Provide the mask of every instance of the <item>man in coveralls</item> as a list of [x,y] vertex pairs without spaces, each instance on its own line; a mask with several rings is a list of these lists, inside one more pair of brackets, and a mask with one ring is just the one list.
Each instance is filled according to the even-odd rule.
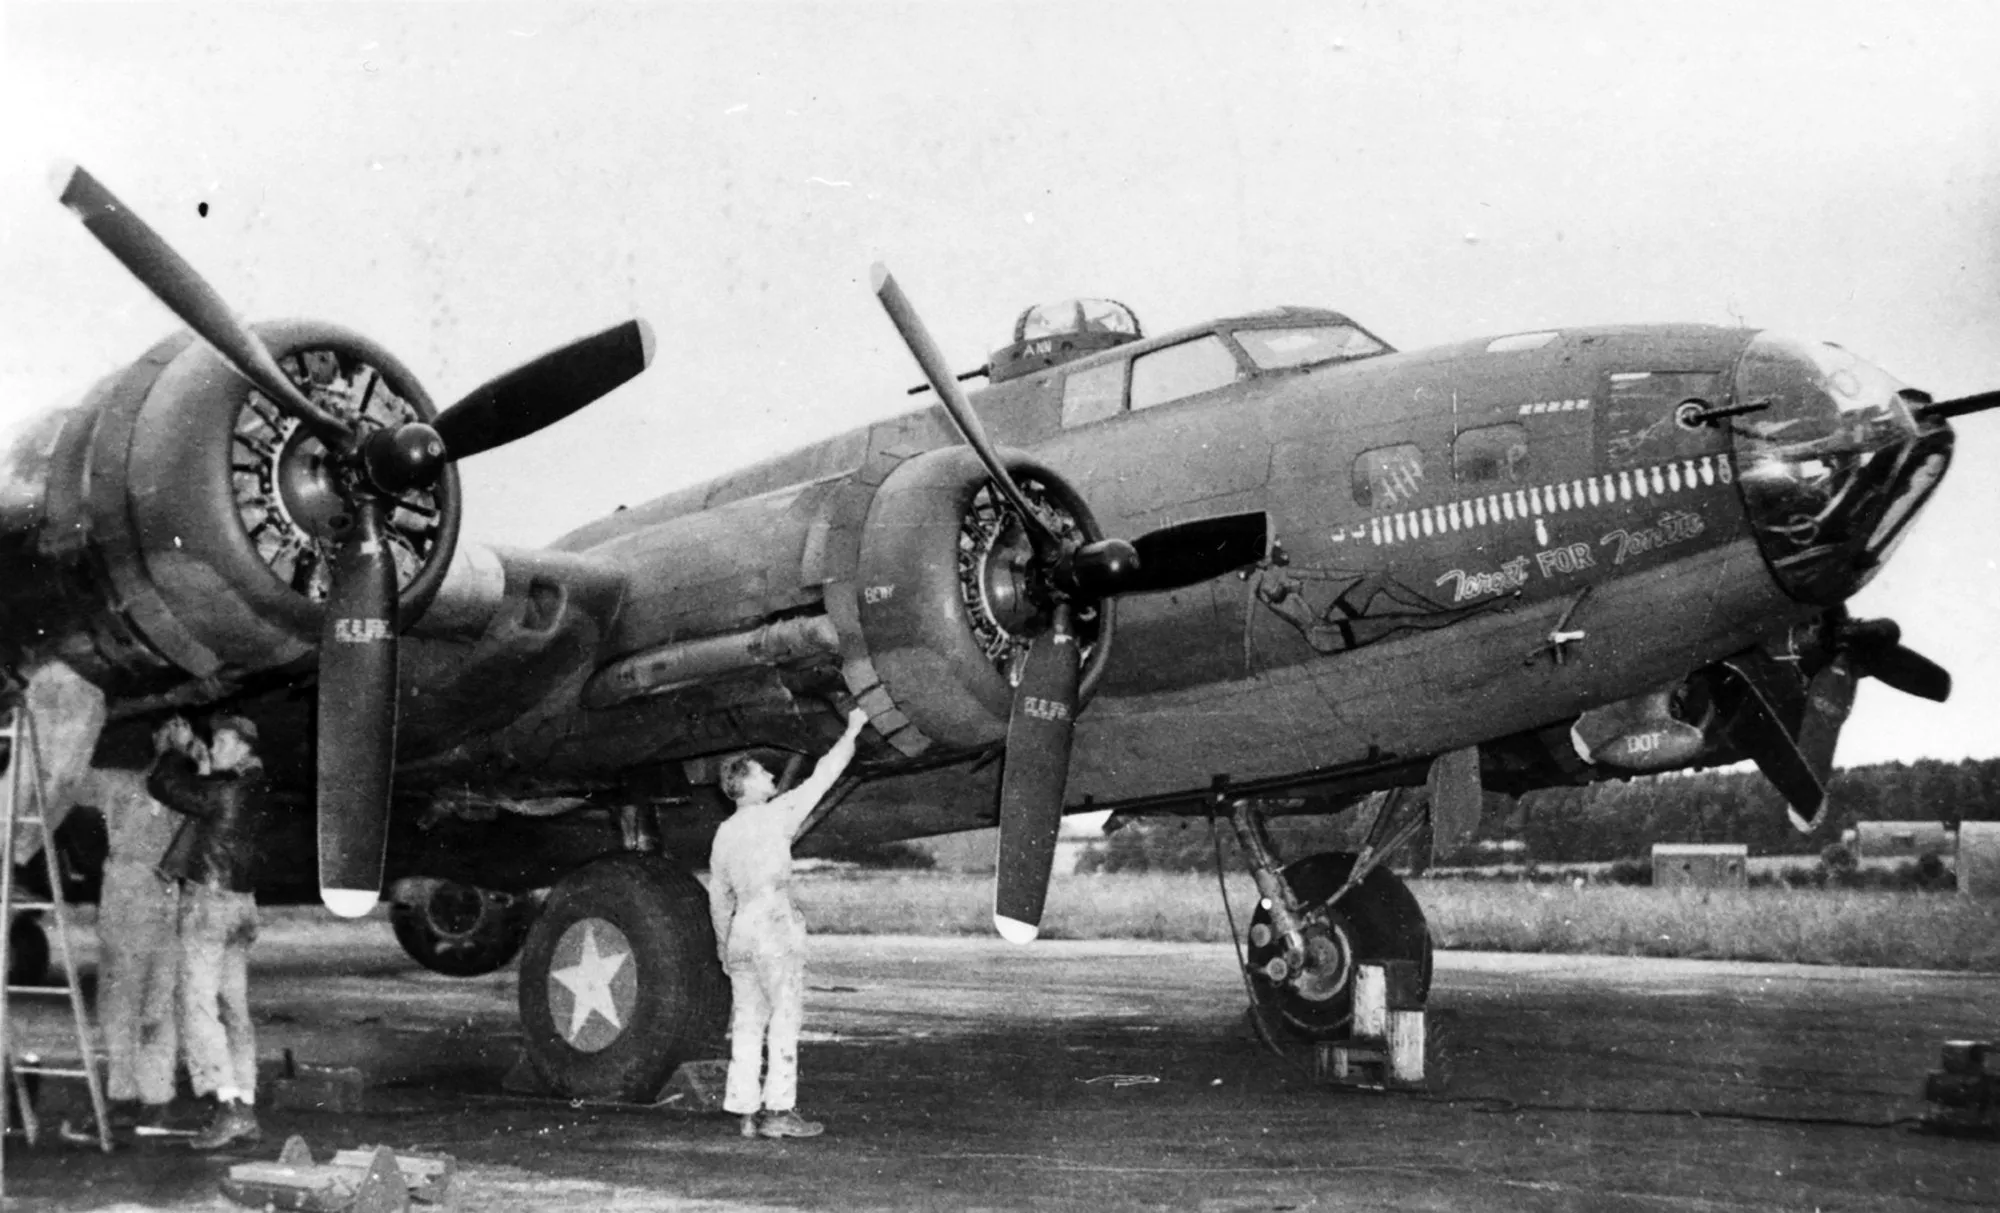
[[[179,884],[158,870],[181,819],[147,793],[147,772],[97,767],[87,775],[87,796],[105,815],[109,845],[99,902],[103,1018],[108,1060],[108,1094],[113,1128],[166,1128],[178,1054]],[[153,735],[156,754],[176,751],[201,764],[207,755],[184,717],[174,716]]]
[[258,735],[253,722],[233,715],[219,715],[210,720],[209,769],[205,774],[187,754],[169,751],[157,758],[147,785],[153,796],[186,817],[161,864],[162,872],[181,881],[179,926],[182,939],[181,1032],[195,1095],[214,1095],[218,1105],[211,1123],[189,1142],[196,1150],[212,1150],[262,1137],[255,1113],[256,1050],[247,992],[248,954],[259,927],[252,883],[267,785],[262,763],[253,750]]
[[805,922],[790,899],[791,845],[807,818],[852,761],[857,734],[868,721],[865,711],[851,710],[847,730],[799,786],[780,796],[770,771],[748,756],[731,757],[721,768],[721,787],[738,807],[716,832],[711,851],[709,895],[718,951],[732,984],[731,1054],[723,1107],[738,1116],[743,1137],[814,1137],[823,1132],[824,1125],[806,1120],[796,1113],[797,1049],[803,1014]]

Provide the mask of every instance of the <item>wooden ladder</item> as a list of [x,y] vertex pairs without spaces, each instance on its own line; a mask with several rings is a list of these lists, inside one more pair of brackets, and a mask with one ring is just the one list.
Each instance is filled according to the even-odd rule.
[[[107,1153],[113,1149],[103,1078],[99,1068],[89,1012],[86,1007],[70,937],[69,908],[63,896],[63,879],[41,786],[42,759],[31,714],[18,705],[7,712],[0,738],[9,744],[8,794],[0,811],[0,927],[0,979],[9,976],[13,914],[46,911],[52,916],[65,983],[61,986],[0,984],[0,1057],[5,1060],[7,1091],[0,1091],[0,1200],[4,1200],[5,1133],[18,1110],[21,1130],[29,1145],[37,1142],[41,1129],[26,1082],[29,1076],[83,1079],[89,1091],[99,1147]],[[45,997],[67,993],[78,1044],[78,1062],[74,1065],[47,1064],[37,1055],[16,1049],[10,1005],[17,996]],[[19,900],[15,877],[17,827],[29,826],[31,840],[37,838],[50,892],[49,900]]]

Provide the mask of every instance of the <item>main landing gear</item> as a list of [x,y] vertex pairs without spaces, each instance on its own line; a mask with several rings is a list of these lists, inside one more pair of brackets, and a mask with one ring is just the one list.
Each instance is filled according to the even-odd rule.
[[1248,931],[1248,967],[1255,1012],[1265,1026],[1305,1041],[1344,1038],[1352,1018],[1356,968],[1362,962],[1401,960],[1418,964],[1418,997],[1427,995],[1432,974],[1432,946],[1423,912],[1405,884],[1382,863],[1423,826],[1425,809],[1408,810],[1401,788],[1386,794],[1361,852],[1325,852],[1280,867],[1256,801],[1240,800],[1231,805],[1233,825],[1260,892],[1260,903]]
[[521,950],[536,910],[532,896],[504,893],[446,880],[419,879],[408,882],[391,907],[392,932],[407,954],[426,968],[448,976],[471,977],[495,972],[509,962]]
[[717,955],[706,892],[695,877],[658,854],[631,852],[593,860],[559,880],[530,930],[520,964],[518,1002],[527,1056],[549,1090],[562,1096],[645,1102],[653,1100],[676,1066],[687,1060],[728,1056],[729,985]]

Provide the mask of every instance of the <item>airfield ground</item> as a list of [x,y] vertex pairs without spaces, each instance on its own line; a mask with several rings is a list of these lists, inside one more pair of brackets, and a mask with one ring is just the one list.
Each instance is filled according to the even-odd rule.
[[[1246,1030],[1229,946],[1056,941],[1021,950],[985,940],[839,936],[815,939],[801,1105],[830,1124],[826,1138],[785,1144],[740,1140],[722,1117],[582,1107],[502,1096],[498,1084],[515,1055],[512,971],[466,982],[430,975],[402,957],[383,922],[348,924],[287,914],[268,921],[253,980],[265,1054],[365,1067],[372,1082],[365,1116],[265,1111],[267,1141],[259,1150],[205,1159],[180,1150],[7,1149],[9,1209],[233,1209],[215,1187],[228,1161],[273,1156],[285,1133],[303,1133],[318,1151],[372,1143],[452,1153],[464,1163],[464,1210],[938,1209],[1933,1210],[2000,1207],[2000,1144],[1918,1136],[1901,1122],[1921,1111],[1918,1092],[1944,1038],[2000,1036],[2000,976],[1619,958],[1441,953],[1432,1010],[1433,1088],[1426,1095],[1345,1093],[1314,1085],[1299,1069],[1264,1052]],[[61,1039],[52,1011],[34,1011],[34,1038]]]

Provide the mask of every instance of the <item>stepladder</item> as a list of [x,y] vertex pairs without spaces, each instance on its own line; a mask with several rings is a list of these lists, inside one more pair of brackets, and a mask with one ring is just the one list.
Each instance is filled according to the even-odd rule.
[[[7,1134],[18,1131],[28,1144],[35,1145],[45,1130],[36,1111],[34,1089],[43,1079],[80,1080],[86,1085],[92,1111],[93,1135],[104,1152],[113,1149],[108,1110],[90,1013],[81,988],[72,924],[48,801],[33,715],[20,705],[6,709],[0,735],[8,750],[0,815],[0,929],[0,1008],[0,1058],[5,1058],[5,1088],[0,1097],[0,1171],[0,1200],[5,1196],[5,1155]],[[39,912],[52,922],[63,979],[61,984],[30,984],[15,981],[12,930],[15,915]],[[75,1046],[74,1059],[45,1053],[42,1045],[29,1046],[25,1001],[67,997]],[[17,864],[41,864],[48,895],[23,887]]]

